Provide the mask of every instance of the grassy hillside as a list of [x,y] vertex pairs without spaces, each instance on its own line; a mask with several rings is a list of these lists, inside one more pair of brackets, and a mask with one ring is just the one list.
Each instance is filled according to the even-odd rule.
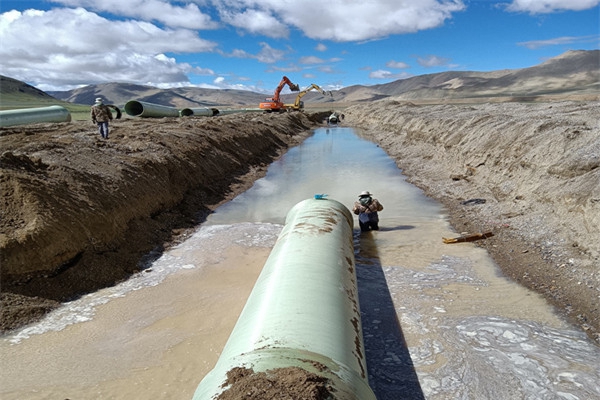
[[90,105],[86,105],[71,103],[59,100],[36,88],[23,82],[10,78],[4,76],[0,76],[0,110],[10,110],[28,108],[45,107],[53,105],[59,105],[64,107],[70,111],[73,120],[84,120],[89,118]]

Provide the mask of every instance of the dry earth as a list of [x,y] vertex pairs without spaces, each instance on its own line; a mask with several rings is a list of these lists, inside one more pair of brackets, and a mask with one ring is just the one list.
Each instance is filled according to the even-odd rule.
[[354,106],[345,110],[345,123],[362,128],[362,135],[380,145],[396,162],[413,183],[425,190],[427,194],[443,203],[449,211],[451,223],[459,233],[478,233],[493,231],[494,237],[476,242],[488,250],[505,275],[542,294],[599,343],[600,319],[600,102],[511,103],[468,105],[417,105],[405,102],[385,100],[367,105]]
[[[0,232],[2,299],[1,330],[11,329],[38,318],[60,302],[127,278],[202,221],[208,212],[247,188],[266,172],[266,167],[289,147],[301,142],[326,114],[237,114],[212,118],[168,118],[153,120],[128,119],[113,122],[110,140],[102,140],[88,121],[65,124],[42,124],[0,129],[0,186],[2,202]],[[388,100],[346,108],[344,125],[362,128],[360,133],[381,145],[413,182],[446,206],[452,223],[458,232],[494,231],[494,237],[476,242],[487,249],[507,276],[543,294],[593,338],[599,341],[600,247],[600,102],[511,103],[468,105],[420,105]],[[485,199],[484,204],[462,202],[473,199]]]

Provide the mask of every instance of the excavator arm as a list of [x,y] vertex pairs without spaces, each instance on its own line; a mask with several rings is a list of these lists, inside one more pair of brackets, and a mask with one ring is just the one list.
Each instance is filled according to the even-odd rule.
[[264,109],[270,111],[279,111],[285,109],[285,105],[281,102],[280,97],[280,93],[286,84],[288,85],[291,91],[299,91],[299,85],[293,83],[285,76],[284,76],[277,87],[272,98],[267,98],[266,101],[259,104],[259,108]]
[[290,108],[296,110],[302,109],[303,107],[303,102],[301,101],[302,97],[308,93],[310,91],[314,89],[318,91],[325,96],[329,95],[332,96],[332,92],[327,92],[321,88],[317,85],[313,83],[313,84],[305,89],[299,92],[295,100],[294,104],[285,104],[286,108]]

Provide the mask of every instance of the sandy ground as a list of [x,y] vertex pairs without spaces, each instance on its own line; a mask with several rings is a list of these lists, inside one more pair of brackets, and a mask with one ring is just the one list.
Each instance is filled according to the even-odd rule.
[[364,106],[354,106],[345,110],[345,123],[361,128],[364,136],[377,143],[393,158],[411,182],[424,189],[427,194],[443,203],[449,212],[452,225],[461,234],[492,232],[494,237],[476,242],[485,247],[507,276],[542,294],[598,343],[600,323],[600,158],[600,102],[507,103],[471,105],[435,105],[419,106],[406,102],[384,101]]
[[[127,278],[202,221],[207,212],[250,187],[255,180],[263,176],[269,163],[306,137],[325,115],[289,114],[236,114],[214,118],[167,118],[155,120],[130,119],[113,122],[110,140],[102,140],[88,121],[65,124],[43,124],[0,129],[2,214],[0,229],[0,250],[2,270],[2,330],[12,329],[39,317],[63,301]],[[544,295],[598,342],[600,329],[600,268],[600,104],[596,102],[558,102],[534,104],[429,105],[419,106],[403,102],[385,101],[346,108],[344,125],[362,128],[362,133],[385,149],[411,181],[446,206],[457,233],[494,232],[494,236],[476,243],[488,250],[506,275]]]

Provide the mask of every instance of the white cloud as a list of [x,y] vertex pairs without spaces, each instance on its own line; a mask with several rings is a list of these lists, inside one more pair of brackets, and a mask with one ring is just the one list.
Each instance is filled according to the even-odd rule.
[[234,49],[229,54],[219,50],[215,50],[220,54],[225,57],[239,58],[246,59],[255,59],[260,62],[268,64],[272,64],[284,60],[288,53],[288,51],[279,49],[275,49],[265,42],[262,42],[258,44],[261,46],[261,50],[257,54],[253,54],[249,53],[242,49]]
[[407,73],[403,72],[404,73],[395,74],[389,71],[385,70],[376,70],[369,73],[369,77],[370,79],[393,80],[404,79],[410,77],[411,75]]
[[328,50],[327,46],[321,43],[320,43],[315,47],[315,51],[316,50],[320,52],[324,52]]
[[260,42],[261,50],[256,57],[258,61],[265,63],[271,64],[279,61],[285,58],[286,52],[282,50],[272,48],[270,45],[264,42]]
[[0,52],[3,74],[30,83],[51,86],[67,85],[71,88],[81,85],[119,80],[160,85],[177,84],[188,81],[187,73],[201,71],[183,63],[179,63],[173,58],[164,56],[165,52],[183,53],[212,51],[217,44],[198,37],[196,32],[185,29],[162,29],[150,23],[141,21],[111,21],[82,8],[70,9],[63,8],[43,11],[8,12],[0,15],[0,34],[2,41]]
[[212,20],[210,15],[203,13],[196,4],[189,3],[184,6],[175,6],[168,1],[158,0],[86,0],[50,0],[54,3],[69,7],[79,7],[94,11],[110,13],[114,15],[137,18],[147,21],[157,21],[169,27],[201,30],[202,29],[214,29],[220,25]]
[[569,37],[561,37],[544,40],[538,40],[532,41],[522,42],[516,43],[520,46],[524,46],[530,49],[535,49],[548,46],[561,45],[577,43],[581,43],[598,41],[598,36],[594,35],[595,36]]
[[423,57],[419,57],[418,56],[417,61],[422,67],[431,68],[429,67],[449,66],[449,64],[450,60],[446,58],[437,56],[435,55],[428,55],[430,56]]
[[600,0],[513,0],[512,3],[507,6],[507,11],[522,12],[527,12],[533,14],[539,14],[550,13],[569,10],[578,11],[589,9],[594,7],[600,4]]
[[314,56],[307,56],[299,58],[299,62],[301,64],[321,64],[325,62],[324,60],[318,57]]
[[387,62],[386,65],[388,68],[401,69],[405,69],[410,68],[410,64],[409,66],[407,63],[391,60]]
[[[227,21],[237,14],[244,14],[251,10],[271,15],[283,24],[297,28],[310,38],[319,40],[346,41],[361,41],[438,27],[451,17],[454,12],[464,11],[465,7],[462,0],[432,0],[406,1],[375,0],[363,1],[331,0],[327,2],[320,0],[286,1],[276,0],[213,0],[222,10],[226,8],[228,12]],[[281,25],[268,22],[261,31],[281,29]],[[248,22],[247,31],[253,32],[257,29],[254,22]],[[244,27],[238,23],[238,29]]]
[[242,28],[250,33],[263,35],[272,38],[286,38],[289,34],[288,28],[269,13],[257,10],[246,10],[240,13],[238,13],[226,10],[222,10],[220,15],[223,22],[238,28]]
[[338,72],[330,66],[322,66],[318,67],[318,69],[319,71],[324,73],[331,74]]

